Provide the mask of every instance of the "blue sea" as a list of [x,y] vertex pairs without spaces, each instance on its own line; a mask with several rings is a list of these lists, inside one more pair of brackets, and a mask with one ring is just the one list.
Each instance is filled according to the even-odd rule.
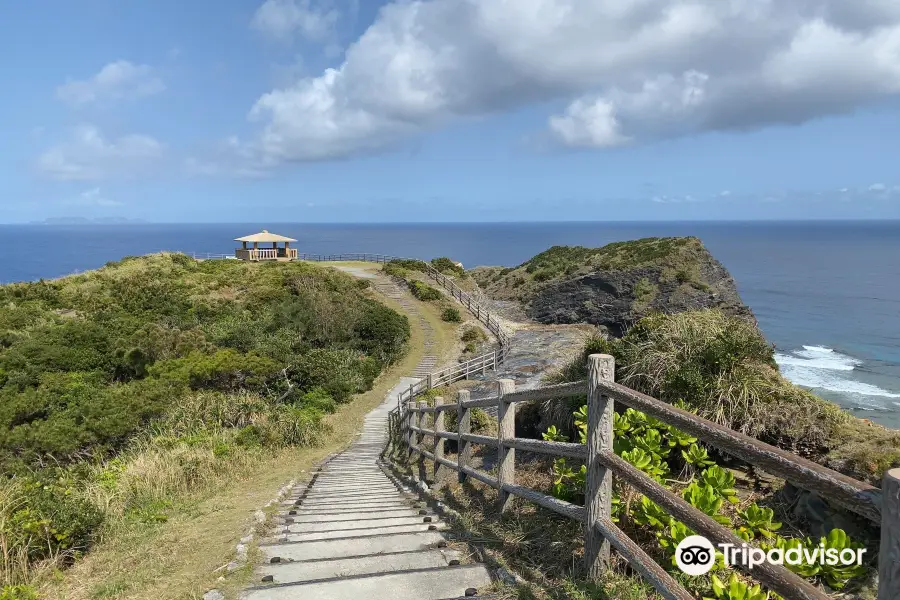
[[839,403],[858,416],[900,429],[900,222],[891,222],[621,223],[398,224],[337,225],[325,224],[278,224],[4,225],[0,229],[5,249],[0,268],[0,283],[53,278],[97,267],[124,256],[171,250],[200,254],[233,252],[233,238],[266,228],[297,239],[301,253],[366,252],[425,258],[448,255],[470,267],[478,265],[515,266],[553,245],[600,246],[610,242],[652,236],[697,235],[735,277],[743,300],[753,309],[767,338],[775,345],[782,372],[793,381]]

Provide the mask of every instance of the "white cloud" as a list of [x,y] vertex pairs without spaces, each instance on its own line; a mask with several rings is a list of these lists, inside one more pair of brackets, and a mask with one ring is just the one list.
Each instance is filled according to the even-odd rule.
[[102,195],[99,186],[85,191],[78,195],[78,197],[67,203],[80,206],[103,207],[121,206],[120,202],[108,198]]
[[332,36],[340,15],[338,11],[321,3],[314,4],[311,0],[266,0],[257,10],[251,22],[252,26],[259,31],[277,40],[283,41],[288,40],[296,33],[308,41],[323,41]]
[[883,192],[887,190],[887,186],[885,184],[881,183],[876,183],[869,186],[868,191],[873,192]]
[[57,180],[80,181],[93,181],[117,178],[126,178],[149,172],[162,158],[165,149],[160,142],[149,136],[132,134],[113,139],[106,139],[98,128],[91,125],[82,125],[74,130],[69,139],[49,149],[39,157],[37,164],[38,169],[47,176]]
[[108,64],[93,76],[83,80],[70,80],[57,88],[56,94],[59,99],[74,106],[81,106],[93,103],[106,103],[128,99],[135,99],[159,93],[165,90],[165,84],[148,65],[136,65],[124,59]]
[[[263,126],[260,136],[249,148],[275,162],[328,159],[378,150],[457,118],[479,116],[553,99],[569,100],[568,109],[548,120],[548,133],[561,144],[582,147],[605,147],[707,131],[740,130],[775,124],[795,124],[826,115],[839,114],[900,94],[900,10],[892,0],[802,0],[793,3],[780,0],[399,0],[383,7],[369,29],[346,50],[344,63],[315,77],[304,77],[261,96],[249,114]],[[321,31],[304,16],[312,8],[310,3],[269,0],[257,14],[256,25],[282,37],[293,31]],[[275,15],[276,8],[287,16],[279,21],[263,15]]]

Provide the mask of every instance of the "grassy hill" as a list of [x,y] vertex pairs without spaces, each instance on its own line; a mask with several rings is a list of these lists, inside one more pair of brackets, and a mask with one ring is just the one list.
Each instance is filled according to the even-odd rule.
[[599,248],[555,246],[514,268],[483,267],[472,270],[473,278],[488,295],[498,300],[513,300],[521,303],[530,317],[542,323],[590,323],[605,327],[618,336],[636,321],[654,312],[672,313],[709,308],[718,308],[734,315],[752,318],[750,310],[742,303],[731,275],[706,249],[696,237],[676,238],[651,238],[611,243]]
[[153,522],[165,520],[173,497],[248,468],[257,457],[287,446],[316,444],[326,428],[324,417],[355,394],[369,390],[378,374],[404,354],[410,334],[408,319],[371,298],[366,284],[333,270],[303,263],[252,264],[235,261],[196,261],[184,255],[166,254],[120,260],[96,271],[62,279],[0,287],[0,464],[4,477],[0,482],[0,570],[7,584],[27,582],[35,564],[66,564],[85,551],[112,521]]

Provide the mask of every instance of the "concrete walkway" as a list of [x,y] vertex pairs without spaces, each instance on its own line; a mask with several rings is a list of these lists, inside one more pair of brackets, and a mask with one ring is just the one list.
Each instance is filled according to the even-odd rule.
[[[381,468],[379,458],[387,442],[387,414],[397,403],[397,396],[420,377],[402,377],[381,405],[367,415],[361,432],[347,450],[331,458],[319,468],[308,485],[297,487],[275,516],[277,534],[260,545],[261,562],[254,573],[255,585],[241,594],[244,600],[443,600],[477,596],[492,586],[489,574],[483,564],[466,564],[464,557],[447,548],[446,525],[438,516],[418,502],[415,494],[397,487]],[[361,269],[341,268],[357,276],[373,279],[377,290],[397,300],[409,315],[428,325],[406,293],[390,280]],[[425,330],[426,348],[433,345],[433,331],[428,326]],[[416,366],[416,374],[428,368],[425,364]],[[422,363],[429,363],[436,357],[427,355]]]

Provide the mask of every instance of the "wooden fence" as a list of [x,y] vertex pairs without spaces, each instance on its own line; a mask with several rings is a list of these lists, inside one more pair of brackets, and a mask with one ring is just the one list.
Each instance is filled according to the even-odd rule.
[[[884,491],[615,383],[613,356],[593,355],[589,357],[589,379],[516,393],[513,380],[499,380],[497,397],[471,400],[468,391],[458,391],[456,403],[446,404],[438,397],[434,406],[410,400],[389,418],[393,447],[418,460],[422,473],[425,461],[433,461],[436,477],[448,469],[459,472],[460,482],[470,477],[498,489],[501,510],[506,510],[515,496],[585,524],[585,559],[588,576],[595,577],[608,567],[612,547],[667,600],[693,600],[693,596],[612,522],[612,479],[614,474],[713,544],[733,544],[740,548],[745,540],[661,485],[613,452],[613,414],[616,401],[675,427],[743,461],[815,493],[881,526],[881,545],[879,555],[879,600],[900,600],[900,468],[885,473]],[[516,406],[519,402],[558,401],[574,396],[585,396],[588,408],[587,444],[578,444],[516,438],[514,429]],[[583,460],[587,464],[585,506],[579,506],[515,483],[515,450]],[[827,600],[829,595],[785,567],[765,562],[752,568],[734,565],[788,600]],[[500,429],[497,438],[471,434],[471,409],[478,407],[497,407]],[[498,449],[497,476],[478,470],[470,465],[473,443]],[[444,412],[457,411],[458,433],[444,430]],[[458,441],[457,461],[448,460],[443,453],[445,440]],[[424,438],[428,437],[434,442],[426,447]]]

